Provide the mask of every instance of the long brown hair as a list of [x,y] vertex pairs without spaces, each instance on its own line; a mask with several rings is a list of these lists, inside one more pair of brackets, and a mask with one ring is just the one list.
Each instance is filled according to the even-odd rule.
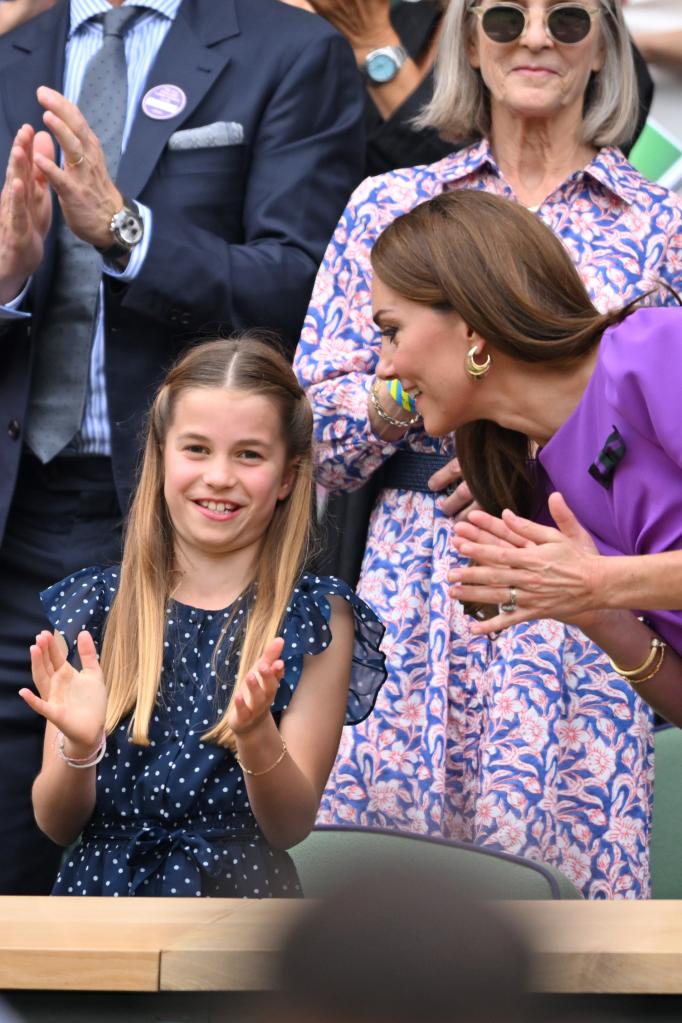
[[[559,238],[535,216],[519,204],[482,191],[460,190],[433,198],[393,222],[378,239],[371,254],[374,271],[384,283],[409,300],[437,308],[455,310],[471,329],[495,349],[523,362],[552,362],[569,368],[597,344],[605,328],[623,319],[631,311],[632,305],[602,315],[592,303],[569,256]],[[529,437],[484,419],[464,425],[456,431],[457,451],[462,470],[476,500],[490,513],[499,514],[506,506],[522,514],[532,514],[534,502]]]
[[[260,655],[266,643],[278,633],[293,589],[307,558],[310,541],[312,486],[312,414],[310,405],[285,358],[258,337],[246,334],[237,339],[208,341],[191,349],[170,371],[151,408],[140,477],[127,526],[119,587],[107,620],[101,658],[108,689],[106,729],[110,733],[132,710],[129,732],[133,743],[147,746],[149,724],[158,694],[163,658],[165,609],[175,583],[173,530],[164,497],[163,448],[180,396],[190,389],[234,389],[268,398],[278,411],[288,461],[295,464],[295,481],[289,496],[278,502],[263,540],[250,590],[254,595],[250,603],[235,686]],[[208,741],[233,747],[233,737],[225,719],[225,713],[203,738]],[[219,641],[213,661],[218,665]]]

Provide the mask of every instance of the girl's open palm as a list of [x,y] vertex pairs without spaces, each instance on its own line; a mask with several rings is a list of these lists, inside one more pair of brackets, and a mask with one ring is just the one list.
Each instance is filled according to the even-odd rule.
[[87,631],[80,632],[76,643],[83,670],[78,671],[67,660],[62,639],[44,630],[36,638],[36,643],[30,647],[32,676],[39,695],[26,688],[20,689],[20,695],[30,707],[53,724],[73,745],[90,751],[100,740],[106,717],[107,694],[93,639]]
[[284,664],[280,657],[285,641],[278,636],[269,643],[256,664],[242,679],[227,716],[228,723],[235,735],[244,735],[260,723],[269,711],[272,705],[284,671]]

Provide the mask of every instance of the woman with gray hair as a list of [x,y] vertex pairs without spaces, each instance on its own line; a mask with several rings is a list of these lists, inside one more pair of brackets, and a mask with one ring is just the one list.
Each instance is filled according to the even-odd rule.
[[[473,634],[463,606],[448,595],[447,572],[456,567],[453,514],[461,504],[462,492],[441,494],[458,479],[452,436],[434,440],[424,435],[418,416],[396,383],[375,379],[381,339],[372,321],[370,250],[377,237],[395,218],[437,194],[463,188],[485,190],[522,202],[555,231],[565,244],[595,305],[604,312],[657,289],[648,301],[673,302],[665,286],[682,290],[682,199],[638,175],[618,146],[632,134],[638,104],[630,45],[618,0],[518,0],[450,0],[437,59],[435,96],[421,118],[453,139],[482,132],[482,140],[431,165],[399,170],[365,181],[350,199],[320,271],[294,366],[313,404],[319,452],[319,481],[332,490],[349,490],[380,472],[380,488],[371,519],[359,590],[386,623],[387,680],[370,721],[345,735],[322,805],[322,822],[392,827],[473,841],[553,862],[591,897],[647,896],[652,773],[651,717],[603,654],[575,628],[554,622],[517,624],[494,639]],[[482,371],[473,355],[469,367],[472,377]]]

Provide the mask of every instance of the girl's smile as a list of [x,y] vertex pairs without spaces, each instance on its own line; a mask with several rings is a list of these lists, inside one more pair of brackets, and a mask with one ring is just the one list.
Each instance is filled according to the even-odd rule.
[[206,517],[218,521],[228,521],[233,518],[239,512],[241,505],[229,502],[217,502],[212,499],[194,501],[200,510],[204,513]]

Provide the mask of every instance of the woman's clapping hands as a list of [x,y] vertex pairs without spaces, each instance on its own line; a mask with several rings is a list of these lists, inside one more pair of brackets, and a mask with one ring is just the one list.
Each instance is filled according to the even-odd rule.
[[500,519],[481,511],[473,511],[466,522],[457,523],[455,545],[460,554],[472,559],[476,564],[451,571],[448,579],[455,584],[450,593],[459,600],[485,604],[502,604],[509,601],[511,588],[515,591],[516,608],[472,627],[473,632],[483,634],[495,632],[523,621],[550,618],[586,627],[594,613],[601,608],[597,584],[602,559],[592,539],[579,523],[558,492],[549,497],[549,509],[557,528],[540,525],[506,511]]

